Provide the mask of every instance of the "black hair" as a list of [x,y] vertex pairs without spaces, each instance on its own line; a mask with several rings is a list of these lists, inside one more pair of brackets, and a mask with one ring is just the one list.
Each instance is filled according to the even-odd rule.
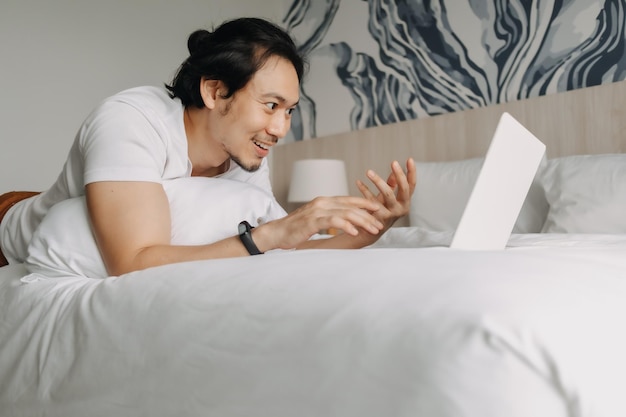
[[276,56],[289,60],[293,65],[301,84],[306,63],[304,58],[299,52],[293,40],[287,32],[271,22],[258,18],[238,18],[224,23],[212,32],[202,29],[192,32],[188,39],[188,48],[190,55],[180,66],[171,84],[165,84],[171,98],[179,97],[184,106],[205,107],[200,92],[200,81],[204,78],[223,81],[227,91],[223,98],[229,98],[240,89],[244,87],[269,58]]

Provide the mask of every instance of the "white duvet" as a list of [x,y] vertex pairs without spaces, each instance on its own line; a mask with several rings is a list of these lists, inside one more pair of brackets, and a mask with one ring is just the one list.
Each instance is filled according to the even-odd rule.
[[21,264],[0,268],[0,416],[116,417],[131,416],[248,416],[287,417],[354,416],[601,417],[626,416],[626,236],[590,235],[514,235],[506,251],[474,252],[447,249],[445,234],[424,234],[413,228],[392,229],[375,247],[359,250],[278,251],[255,257],[176,264],[100,280],[84,278],[55,279],[24,283],[19,279],[27,273]]

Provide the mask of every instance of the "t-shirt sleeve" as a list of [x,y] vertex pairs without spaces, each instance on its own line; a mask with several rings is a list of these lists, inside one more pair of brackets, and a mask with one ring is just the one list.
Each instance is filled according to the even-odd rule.
[[120,102],[106,102],[98,107],[86,120],[79,133],[84,165],[84,184],[102,181],[137,181],[160,182],[167,159],[167,142],[141,111],[128,104]]

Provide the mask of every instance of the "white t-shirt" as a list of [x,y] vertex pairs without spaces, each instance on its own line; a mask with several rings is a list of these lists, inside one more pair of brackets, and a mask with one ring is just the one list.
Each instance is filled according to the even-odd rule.
[[[55,204],[63,200],[84,195],[85,184],[102,181],[141,181],[154,182],[190,176],[193,169],[188,157],[188,150],[183,118],[183,107],[179,99],[171,99],[164,89],[155,87],[138,87],[123,91],[104,100],[84,121],[77,134],[61,173],[50,189],[36,196],[20,202],[9,210],[0,224],[0,246],[9,263],[23,262],[27,255],[28,244],[34,232],[50,208]],[[272,194],[267,161],[263,160],[260,169],[253,173],[247,172],[233,162],[221,177],[255,184]]]

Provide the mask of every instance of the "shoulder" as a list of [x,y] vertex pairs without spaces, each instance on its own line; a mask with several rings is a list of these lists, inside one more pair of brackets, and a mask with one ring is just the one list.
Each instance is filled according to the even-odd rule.
[[153,86],[139,86],[123,90],[109,97],[108,100],[129,101],[152,100],[161,101],[170,101],[174,100],[168,96],[166,89]]
[[142,86],[124,90],[104,100],[104,103],[123,103],[131,106],[142,112],[151,112],[159,114],[166,114],[181,111],[182,105],[179,99],[170,97],[167,93],[165,89],[153,86]]
[[183,116],[183,107],[179,99],[173,99],[169,96],[164,88],[149,86],[143,86],[124,90],[106,98],[95,108],[85,120],[81,128],[82,134],[87,134],[92,131],[108,127],[114,130],[127,129],[131,131],[153,132],[164,138],[167,137],[184,135]]
[[79,161],[83,161],[85,182],[112,181],[131,178],[138,181],[151,181],[187,175],[188,167],[187,145],[184,127],[182,106],[179,100],[170,99],[164,88],[150,87],[138,87],[120,92],[104,100],[86,119],[80,129],[77,138],[76,154]]
[[158,159],[158,166],[164,165],[167,158],[168,149],[174,148],[173,144],[185,146],[184,129],[182,118],[182,108],[161,89],[154,87],[138,87],[122,91],[103,100],[84,121],[77,136],[78,147],[84,159],[99,161],[110,158],[114,161],[131,158],[128,162],[129,166],[133,164],[132,158],[136,158],[134,164],[141,164],[140,155],[152,161],[153,157]]

